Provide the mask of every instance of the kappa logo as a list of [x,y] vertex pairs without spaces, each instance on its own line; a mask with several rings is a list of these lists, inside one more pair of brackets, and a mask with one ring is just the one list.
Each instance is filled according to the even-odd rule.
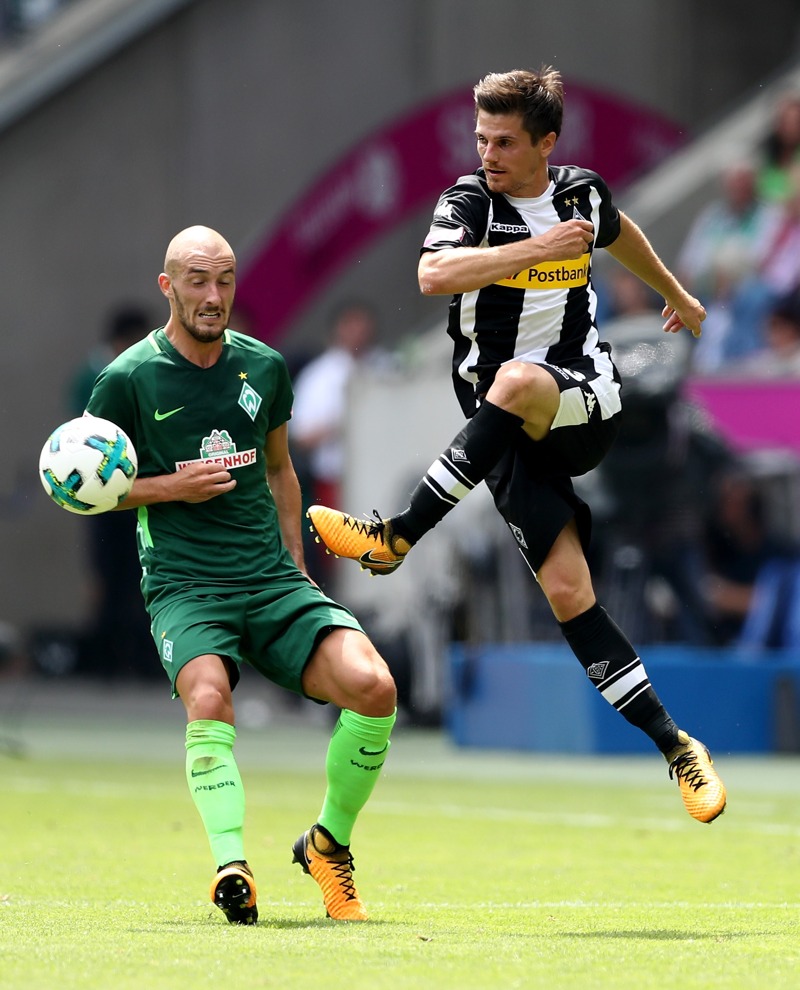
[[525,549],[528,549],[528,546],[524,537],[523,531],[517,526],[513,524],[508,524],[515,538],[520,546]]
[[530,233],[530,228],[525,224],[513,224],[497,222],[493,222],[490,226],[490,231],[505,233]]
[[590,418],[592,414],[596,405],[596,397],[591,393],[584,393],[584,397],[586,405],[588,415]]
[[602,680],[609,666],[609,661],[601,661],[603,662],[598,662],[591,665],[587,668],[587,674],[590,679],[597,680]]
[[469,463],[468,457],[463,449],[451,448],[450,453],[453,461],[460,461]]
[[453,203],[445,202],[438,206],[434,214],[434,219],[449,220],[455,219],[453,213],[454,209]]

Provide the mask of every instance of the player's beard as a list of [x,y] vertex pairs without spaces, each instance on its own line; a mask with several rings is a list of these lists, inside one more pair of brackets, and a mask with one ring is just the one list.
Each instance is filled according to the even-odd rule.
[[174,296],[176,314],[183,329],[195,340],[201,343],[209,343],[217,340],[224,334],[229,315],[220,306],[219,313],[223,318],[219,327],[213,328],[199,326],[191,320],[187,309],[176,292]]

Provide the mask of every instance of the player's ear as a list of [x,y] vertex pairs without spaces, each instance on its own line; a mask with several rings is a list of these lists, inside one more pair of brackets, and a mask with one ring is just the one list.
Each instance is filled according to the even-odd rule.
[[171,278],[165,273],[161,273],[158,278],[159,288],[166,297],[171,297]]
[[547,158],[553,151],[555,147],[557,139],[557,134],[551,131],[542,138],[540,142],[540,150],[543,157]]

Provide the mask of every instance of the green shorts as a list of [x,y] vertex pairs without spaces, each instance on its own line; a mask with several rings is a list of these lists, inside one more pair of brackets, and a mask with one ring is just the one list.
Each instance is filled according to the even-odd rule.
[[321,639],[334,628],[341,627],[364,631],[350,611],[327,597],[306,579],[298,575],[298,579],[279,583],[261,591],[234,591],[226,593],[202,593],[160,601],[151,613],[151,631],[176,698],[175,681],[181,668],[197,656],[214,654],[230,660],[232,688],[239,681],[239,664],[246,662],[270,681],[303,696],[302,677],[304,669]]

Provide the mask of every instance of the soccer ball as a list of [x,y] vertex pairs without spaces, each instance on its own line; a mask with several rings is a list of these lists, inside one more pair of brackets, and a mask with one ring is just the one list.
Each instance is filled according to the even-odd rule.
[[45,492],[60,506],[70,512],[86,515],[98,514],[115,508],[130,492],[137,474],[138,462],[134,447],[124,431],[108,420],[86,415],[63,424],[54,431],[43,446],[39,461],[39,473]]

